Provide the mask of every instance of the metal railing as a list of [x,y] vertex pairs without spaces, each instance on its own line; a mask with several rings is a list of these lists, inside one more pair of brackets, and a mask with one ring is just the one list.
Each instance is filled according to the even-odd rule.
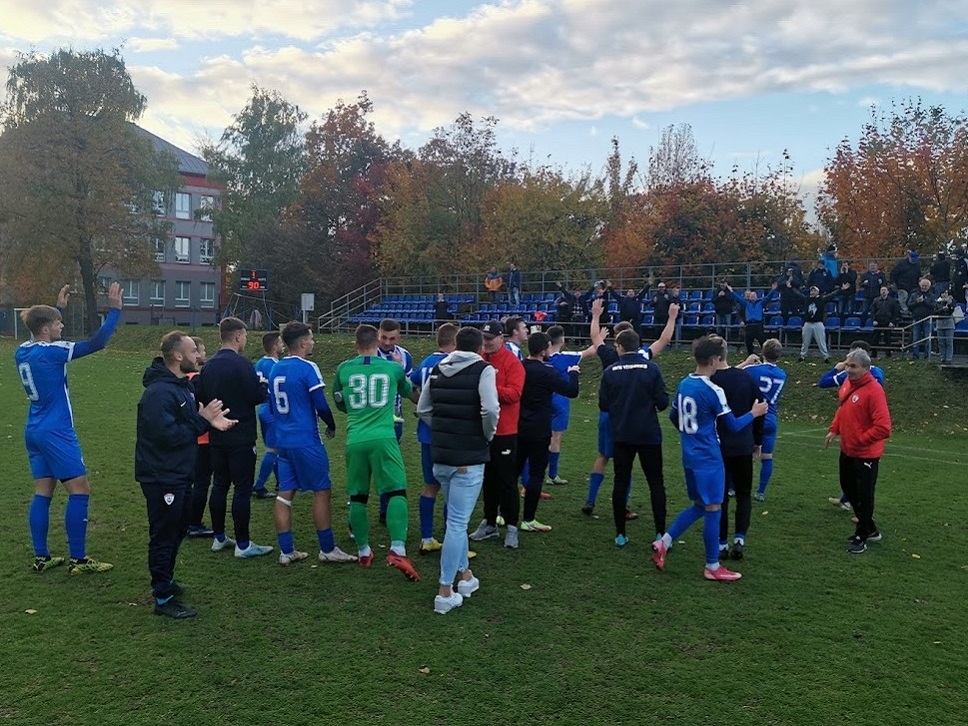
[[317,317],[317,331],[322,332],[336,332],[346,326],[350,318],[356,313],[361,312],[369,306],[380,302],[386,293],[383,278],[378,278],[368,282],[333,301],[329,311]]

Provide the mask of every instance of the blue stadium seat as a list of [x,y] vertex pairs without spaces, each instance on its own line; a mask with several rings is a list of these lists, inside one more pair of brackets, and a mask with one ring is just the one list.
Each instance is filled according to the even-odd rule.
[[703,300],[703,290],[693,290],[689,291],[688,296],[689,300]]
[[840,328],[840,324],[841,322],[839,316],[828,316],[825,326],[827,330],[836,330]]
[[799,329],[803,327],[803,321],[802,317],[793,315],[789,317],[786,325],[784,326],[786,329],[793,330]]
[[699,326],[699,316],[694,314],[688,314],[684,316],[683,326],[688,328],[695,327]]
[[687,312],[690,313],[699,313],[702,307],[702,303],[698,301],[692,301],[688,303]]
[[702,308],[702,313],[707,314],[715,314],[715,307],[711,301],[705,301]]
[[704,315],[701,319],[701,326],[705,328],[715,328],[715,315]]
[[783,324],[782,316],[775,315],[770,318],[768,323],[766,327],[771,328],[781,328]]
[[860,329],[861,325],[861,319],[856,316],[852,316],[847,318],[844,322],[842,326],[844,330],[855,330]]

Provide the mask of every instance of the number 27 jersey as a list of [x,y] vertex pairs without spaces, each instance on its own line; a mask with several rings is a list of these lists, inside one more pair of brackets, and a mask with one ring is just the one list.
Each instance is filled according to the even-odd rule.
[[339,364],[333,386],[333,396],[344,407],[348,417],[347,445],[351,444],[386,438],[396,439],[394,428],[394,405],[396,396],[409,397],[412,391],[412,386],[403,367],[395,362],[388,361],[376,356],[359,356]]

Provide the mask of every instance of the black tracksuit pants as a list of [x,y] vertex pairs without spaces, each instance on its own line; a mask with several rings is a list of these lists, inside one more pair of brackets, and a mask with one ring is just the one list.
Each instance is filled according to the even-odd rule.
[[662,451],[661,445],[639,445],[614,441],[613,448],[614,482],[612,495],[613,515],[617,534],[624,535],[626,531],[626,515],[628,507],[628,499],[634,461],[637,454],[640,465],[649,486],[651,507],[657,533],[662,534],[666,532],[666,494],[664,486]]
[[528,461],[529,479],[525,484],[525,496],[523,516],[523,521],[531,521],[535,519],[537,507],[539,502],[548,462],[548,449],[551,439],[550,435],[540,438],[529,438],[519,435],[517,453],[517,473],[519,477],[522,473],[525,461]]
[[155,597],[163,599],[172,595],[175,565],[179,546],[186,533],[189,513],[188,495],[192,482],[185,481],[177,483],[141,482],[141,486],[146,502],[149,528],[148,567],[151,577],[152,590]]
[[841,487],[853,507],[854,513],[858,520],[855,531],[855,536],[865,540],[871,535],[877,532],[877,527],[873,519],[875,495],[875,488],[879,465],[879,459],[866,459],[851,457],[841,452],[839,463],[839,470]]
[[729,489],[734,489],[736,506],[734,535],[740,535],[745,538],[751,522],[751,497],[753,478],[753,458],[751,454],[743,456],[723,456],[726,478],[726,485],[724,499],[722,504],[720,526],[720,542],[728,542],[729,516]]
[[232,516],[236,542],[249,541],[249,528],[251,509],[251,500],[255,475],[256,455],[254,443],[228,446],[211,445],[211,455],[214,478],[209,505],[213,530],[216,535],[225,534],[225,525],[227,510],[228,488],[234,484],[232,504]]
[[485,465],[483,483],[484,516],[489,525],[495,526],[499,507],[506,525],[517,526],[520,508],[520,500],[517,484],[519,474],[517,456],[517,434],[494,436],[490,445],[490,461]]

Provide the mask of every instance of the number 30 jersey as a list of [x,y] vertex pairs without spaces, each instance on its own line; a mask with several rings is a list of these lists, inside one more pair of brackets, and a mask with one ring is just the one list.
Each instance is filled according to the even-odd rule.
[[695,470],[721,468],[723,463],[716,423],[719,416],[731,413],[724,391],[707,377],[693,373],[680,382],[670,413],[670,418],[679,429],[682,448],[682,458],[684,466]]
[[377,356],[359,356],[339,364],[333,386],[333,396],[338,408],[348,414],[347,445],[385,438],[396,438],[394,427],[394,405],[397,396],[409,397],[413,389],[404,368],[395,362],[385,360]]

